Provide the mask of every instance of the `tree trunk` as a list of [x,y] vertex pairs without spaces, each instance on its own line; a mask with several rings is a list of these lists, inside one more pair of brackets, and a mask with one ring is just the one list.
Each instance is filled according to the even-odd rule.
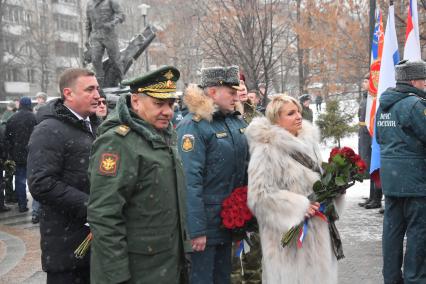
[[[300,37],[297,33],[296,38],[297,51],[298,63],[298,71],[299,91],[299,95],[302,95],[304,92],[305,79],[304,68],[304,51],[301,47],[300,41]],[[299,23],[299,25],[301,21],[300,17],[301,11],[301,0],[297,0],[297,12],[296,16],[297,18],[297,23]]]

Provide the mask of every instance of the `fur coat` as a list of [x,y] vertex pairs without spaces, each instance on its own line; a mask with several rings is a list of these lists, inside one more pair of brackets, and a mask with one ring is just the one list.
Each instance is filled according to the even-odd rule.
[[[307,197],[312,191],[312,186],[319,178],[319,174],[303,166],[288,155],[296,151],[306,154],[317,163],[321,163],[319,148],[319,130],[307,121],[303,121],[301,129],[297,137],[277,125],[272,125],[267,118],[255,118],[245,132],[249,143],[251,158],[248,171],[248,205],[258,220],[263,254],[263,267],[262,284],[304,284],[323,283],[330,284],[337,283],[337,259],[333,252],[327,223],[318,217],[311,217],[308,222],[308,231],[304,240],[302,248],[298,249],[295,242],[284,248],[281,245],[281,238],[291,227],[303,221],[310,203]],[[335,204],[338,211],[339,211],[339,204]]]

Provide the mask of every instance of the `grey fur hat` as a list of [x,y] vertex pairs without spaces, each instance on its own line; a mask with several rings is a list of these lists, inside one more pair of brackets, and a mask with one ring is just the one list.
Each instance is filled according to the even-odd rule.
[[422,60],[414,61],[403,60],[399,62],[398,63],[395,68],[395,78],[397,82],[400,81],[404,81],[417,80],[426,79],[426,62]]
[[239,67],[234,65],[234,66],[225,67],[219,66],[215,67],[203,68],[201,71],[201,80],[200,87],[203,88],[217,86],[227,86],[235,89],[240,90],[240,84]]

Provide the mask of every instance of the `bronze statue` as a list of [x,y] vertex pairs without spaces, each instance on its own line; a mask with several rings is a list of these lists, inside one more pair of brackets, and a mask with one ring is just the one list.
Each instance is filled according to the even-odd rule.
[[123,75],[123,67],[120,60],[120,53],[118,43],[118,36],[115,30],[116,25],[124,22],[125,16],[117,0],[89,0],[87,4],[86,13],[87,19],[86,23],[87,43],[90,43],[89,47],[90,57],[94,67],[98,81],[101,86],[110,85],[105,79],[105,72],[102,60],[105,49],[106,49],[111,65],[113,65],[120,80]]

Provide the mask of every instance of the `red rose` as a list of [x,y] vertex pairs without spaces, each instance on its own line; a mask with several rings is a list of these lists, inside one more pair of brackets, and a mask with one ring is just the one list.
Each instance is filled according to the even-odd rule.
[[228,217],[229,215],[230,217],[232,213],[230,209],[223,209],[220,213],[221,218],[224,219]]
[[223,222],[224,227],[228,229],[232,229],[235,228],[235,223],[233,218],[226,216],[228,217],[224,218],[222,224]]
[[332,161],[333,157],[339,154],[340,154],[340,149],[336,147],[332,149],[330,153],[330,155],[328,161],[330,163]]
[[232,194],[235,194],[240,195],[244,193],[245,192],[247,192],[247,187],[241,187],[237,188],[234,190]]
[[359,155],[355,154],[351,159],[352,162],[355,163],[360,160],[361,160],[361,157]]
[[330,157],[332,158],[336,155],[340,153],[340,149],[336,147],[332,149],[330,153]]
[[238,217],[234,219],[235,224],[235,228],[236,227],[240,228],[244,226],[245,221],[243,217],[242,216],[238,216]]
[[242,215],[245,221],[250,221],[248,220],[252,219],[253,216],[251,212],[247,207],[245,210],[244,209]]
[[224,208],[230,208],[232,206],[232,202],[230,198],[229,197],[227,198],[223,201],[222,206]]
[[340,152],[344,157],[350,159],[352,162],[352,160],[356,154],[355,153],[351,148],[347,147],[343,147]]
[[239,208],[238,207],[234,207],[230,210],[230,214],[233,218],[237,218],[240,214],[239,212]]
[[361,174],[365,172],[367,167],[366,163],[361,159],[357,161],[355,162],[357,163],[355,163],[358,169],[358,172]]
[[242,204],[246,203],[247,197],[246,195],[242,193],[243,194],[237,194],[235,197],[235,198],[238,203],[244,203]]

